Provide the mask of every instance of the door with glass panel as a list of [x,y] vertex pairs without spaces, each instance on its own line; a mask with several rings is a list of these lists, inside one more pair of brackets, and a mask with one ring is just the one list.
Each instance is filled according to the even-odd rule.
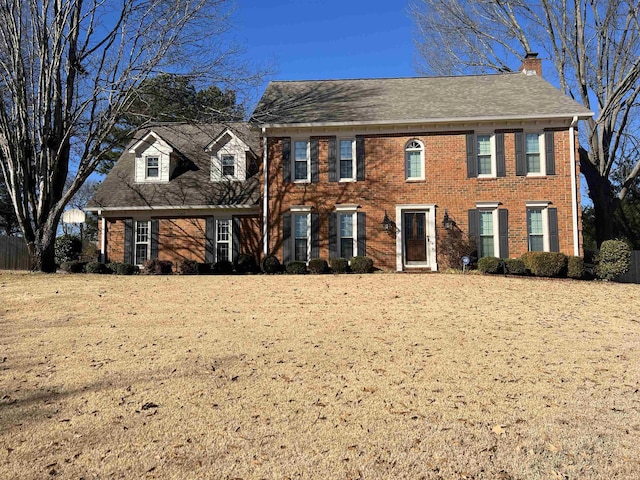
[[403,225],[404,251],[404,261],[405,265],[423,266],[427,266],[428,262],[427,248],[428,236],[426,219],[428,215],[423,211],[421,212],[404,212],[402,221]]

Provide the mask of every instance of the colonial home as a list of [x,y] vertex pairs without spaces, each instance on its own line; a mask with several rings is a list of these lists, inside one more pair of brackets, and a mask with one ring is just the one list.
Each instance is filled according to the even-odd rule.
[[252,119],[260,127],[263,145],[262,210],[264,226],[264,253],[274,253],[285,262],[320,257],[370,255],[379,268],[401,271],[417,269],[437,270],[440,265],[460,261],[446,254],[451,235],[471,236],[479,256],[516,257],[530,250],[559,251],[572,255],[581,255],[581,227],[576,127],[579,120],[591,117],[592,113],[541,78],[541,61],[531,54],[519,73],[452,77],[273,82],[267,88]]
[[259,255],[262,247],[260,235],[259,146],[256,136],[245,123],[195,125],[175,123],[157,125],[137,132],[135,137],[98,189],[87,210],[96,212],[100,218],[100,235],[99,242],[103,260],[136,264],[140,265],[150,258],[158,258],[175,262],[187,258],[210,263],[222,260],[231,260],[241,252]]
[[247,126],[163,126],[141,132],[99,189],[91,206],[102,218],[101,249],[111,260],[136,262],[151,257],[214,261],[233,258],[238,252],[277,256],[283,261],[368,255],[379,268],[398,271],[435,270],[459,261],[459,244],[470,239],[477,256],[515,257],[534,249],[581,255],[581,227],[577,147],[577,122],[593,114],[541,78],[541,61],[530,54],[520,72],[477,76],[270,82],[252,117],[252,134]]

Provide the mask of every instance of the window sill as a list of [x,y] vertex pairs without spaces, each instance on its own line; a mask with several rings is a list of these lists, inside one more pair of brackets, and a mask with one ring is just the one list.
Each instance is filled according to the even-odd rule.
[[426,182],[426,178],[420,177],[422,178],[416,177],[417,178],[413,178],[409,177],[411,178],[407,178],[404,180],[408,183],[419,183]]
[[356,182],[356,179],[352,178],[342,178],[337,182],[342,183],[352,183]]
[[543,178],[547,176],[545,173],[528,173],[527,172],[526,177],[531,178]]
[[312,182],[308,179],[295,179],[297,180],[292,180],[291,183],[298,184],[309,184]]

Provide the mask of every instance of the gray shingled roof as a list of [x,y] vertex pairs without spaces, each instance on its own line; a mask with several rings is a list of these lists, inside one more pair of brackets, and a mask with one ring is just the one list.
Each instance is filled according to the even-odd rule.
[[263,125],[322,124],[356,124],[413,122],[464,119],[546,117],[573,116],[592,116],[591,112],[567,96],[540,77],[521,73],[469,76],[307,81],[274,81],[269,84],[252,117],[253,122]]
[[[177,123],[156,125],[138,131],[116,164],[96,191],[94,197],[87,205],[86,209],[109,208],[145,208],[211,206],[255,206],[259,200],[259,183],[257,174],[245,181],[225,182],[210,182],[210,164],[211,154],[203,149],[229,128],[250,147],[254,157],[259,158],[259,137],[249,129],[249,125],[245,123],[215,124],[183,124]],[[135,183],[135,154],[129,153],[129,149],[148,134],[152,130],[174,148],[174,154],[183,159],[182,164],[168,183]]]

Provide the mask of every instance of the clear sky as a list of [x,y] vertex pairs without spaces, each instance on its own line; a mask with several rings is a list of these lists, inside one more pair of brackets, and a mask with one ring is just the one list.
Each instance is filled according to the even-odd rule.
[[408,7],[406,0],[236,0],[237,9],[234,15],[235,36],[246,47],[246,57],[261,64],[267,62],[274,66],[275,71],[272,79],[286,80],[416,76],[416,70],[414,66],[415,52],[412,35],[414,26],[407,13]]

